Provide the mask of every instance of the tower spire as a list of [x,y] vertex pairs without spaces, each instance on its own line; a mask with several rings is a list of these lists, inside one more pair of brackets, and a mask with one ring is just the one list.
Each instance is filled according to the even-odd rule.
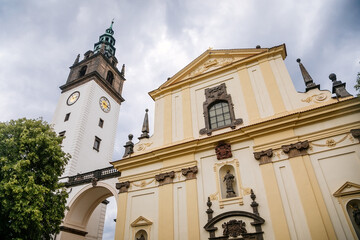
[[137,139],[149,138],[149,129],[148,114],[148,109],[144,110],[146,111],[143,123],[142,129],[142,133],[140,137]]
[[301,62],[301,60],[299,57],[296,61],[300,64],[299,65],[304,81],[306,86],[306,92],[312,89],[318,88],[319,89],[320,89],[320,85],[316,85],[313,81],[313,80],[310,75],[305,68]]
[[94,44],[94,54],[101,52],[102,47],[104,50],[104,55],[110,58],[111,56],[115,56],[116,47],[115,49],[115,42],[116,42],[114,37],[113,36],[114,32],[112,28],[113,27],[114,19],[113,19],[109,28],[106,29],[104,34],[101,35],[98,42]]

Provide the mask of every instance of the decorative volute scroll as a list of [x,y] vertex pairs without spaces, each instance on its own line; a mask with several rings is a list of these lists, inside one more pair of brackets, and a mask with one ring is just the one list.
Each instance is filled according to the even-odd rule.
[[219,142],[219,144],[215,147],[215,151],[217,156],[217,159],[220,160],[232,157],[231,146],[230,144],[223,142]]
[[[258,210],[258,203],[255,201],[256,197],[252,189],[251,191],[251,195],[252,203],[249,205],[253,208],[253,213],[244,211],[231,211],[225,212],[213,217],[213,212],[214,212],[211,208],[212,204],[209,197],[207,203],[208,208],[206,211],[208,218],[208,223],[204,226],[205,230],[209,232],[209,240],[222,239],[227,239],[231,237],[235,239],[252,239],[263,240],[263,233],[261,225],[266,221],[260,217]],[[218,237],[214,236],[218,229],[215,225],[219,222],[224,219],[228,219],[233,218],[228,221],[222,224],[223,230],[223,236]],[[249,218],[253,220],[250,224],[255,227],[255,232],[249,232],[246,228],[246,224],[243,220],[237,218]]]
[[130,188],[130,183],[129,181],[125,181],[127,182],[116,183],[116,189],[120,190],[119,191],[119,193],[129,192],[128,191],[129,186]]
[[268,163],[269,163],[273,162],[271,160],[272,155],[273,157],[273,150],[271,149],[267,149],[269,150],[266,150],[258,152],[254,152],[254,157],[255,159],[260,161],[260,165]]
[[174,171],[170,171],[172,172],[162,173],[155,176],[156,181],[160,182],[159,183],[159,187],[160,186],[174,182],[173,181],[174,176],[175,178],[175,173]]
[[184,175],[186,178],[186,180],[196,179],[196,175],[198,171],[198,167],[196,166],[187,168],[181,170],[183,176]]
[[289,158],[294,157],[305,155],[307,154],[307,150],[309,147],[309,143],[307,140],[302,142],[301,141],[297,142],[298,143],[288,145],[284,145],[281,147],[284,153],[288,154]]

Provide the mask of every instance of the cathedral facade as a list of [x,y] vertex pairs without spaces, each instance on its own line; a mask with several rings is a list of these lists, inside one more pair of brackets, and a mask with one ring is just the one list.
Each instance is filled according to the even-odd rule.
[[101,239],[107,198],[114,195],[117,202],[117,210],[115,239],[149,240],[166,239],[191,240],[206,239],[357,239],[360,235],[360,108],[359,99],[352,96],[346,91],[344,83],[336,79],[335,73],[329,76],[333,84],[332,91],[324,90],[313,80],[299,58],[299,68],[303,76],[304,92],[296,92],[284,62],[287,54],[285,44],[268,48],[207,50],[156,89],[149,93],[155,104],[154,132],[150,135],[148,115],[146,111],[141,135],[135,137],[130,134],[125,146],[125,152],[122,159],[110,163],[113,152],[116,128],[121,104],[124,100],[121,95],[125,78],[125,68],[117,69],[115,42],[111,25],[94,45],[94,50],[86,52],[81,60],[79,55],[70,69],[68,80],[60,87],[62,91],[53,121],[55,130],[66,137],[63,142],[64,150],[72,156],[61,179],[67,187],[69,193],[68,206],[58,239]]

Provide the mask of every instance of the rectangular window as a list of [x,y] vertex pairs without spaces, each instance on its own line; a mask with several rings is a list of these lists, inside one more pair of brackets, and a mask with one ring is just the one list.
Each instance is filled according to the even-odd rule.
[[61,131],[63,132],[59,132],[59,135],[60,137],[64,137],[66,132],[67,131]]
[[100,145],[101,141],[101,139],[96,136],[95,137],[93,149],[99,152]]
[[104,120],[100,118],[99,121],[98,126],[102,128],[103,128]]
[[64,122],[68,121],[70,116],[70,113],[67,113],[65,117]]

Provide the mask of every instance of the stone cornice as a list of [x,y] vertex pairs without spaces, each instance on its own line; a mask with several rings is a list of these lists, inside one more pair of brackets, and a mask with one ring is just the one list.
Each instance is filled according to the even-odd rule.
[[60,87],[63,93],[83,84],[87,82],[89,82],[93,80],[107,92],[116,102],[120,104],[121,102],[125,101],[121,95],[111,86],[110,85],[99,73],[95,72],[92,72],[74,81],[69,82],[61,86]]
[[[323,106],[318,108],[306,110],[302,112],[298,112],[250,125],[239,128],[235,130],[204,138],[193,140],[178,144],[152,150],[148,152],[132,156],[129,158],[123,159],[116,161],[110,163],[119,171],[166,160],[172,158],[185,155],[194,154],[195,152],[213,149],[217,142],[221,141],[225,141],[232,144],[246,140],[251,140],[255,138],[285,130],[320,122],[330,120],[334,118],[356,113],[360,113],[360,106],[358,97],[349,99]],[[301,136],[297,136],[277,142],[277,147],[272,147],[274,149],[280,148],[282,145],[297,142]],[[264,148],[254,147],[254,151],[258,151],[265,150],[271,147]],[[354,126],[351,128],[360,128]],[[311,134],[307,136],[311,138]]]

